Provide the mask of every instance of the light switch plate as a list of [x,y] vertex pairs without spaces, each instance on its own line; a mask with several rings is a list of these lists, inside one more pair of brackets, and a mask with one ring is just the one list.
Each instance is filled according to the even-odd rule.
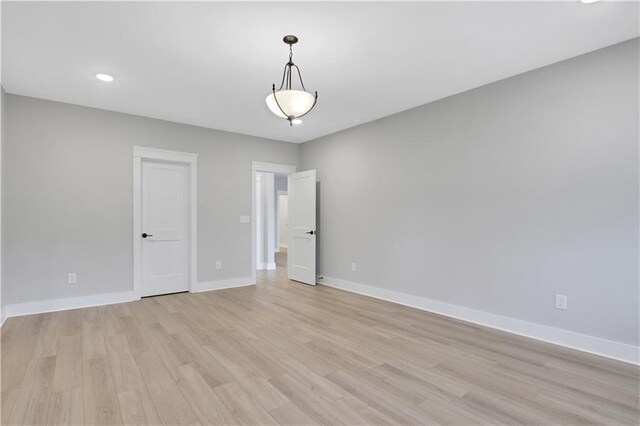
[[246,216],[242,215],[244,216],[240,216],[240,223],[250,223],[250,216]]

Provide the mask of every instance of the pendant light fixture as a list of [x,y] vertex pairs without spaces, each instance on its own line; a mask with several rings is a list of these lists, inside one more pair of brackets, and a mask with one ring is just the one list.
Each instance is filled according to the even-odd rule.
[[[266,97],[266,103],[270,110],[277,116],[288,120],[292,127],[294,120],[298,119],[311,111],[317,103],[317,91],[314,95],[306,91],[299,68],[292,62],[292,46],[298,42],[298,38],[293,35],[288,35],[283,38],[283,42],[289,45],[289,60],[285,66],[280,87],[277,90],[274,83],[272,87],[272,93]],[[293,88],[292,83],[294,68],[297,74],[300,84],[302,90]]]

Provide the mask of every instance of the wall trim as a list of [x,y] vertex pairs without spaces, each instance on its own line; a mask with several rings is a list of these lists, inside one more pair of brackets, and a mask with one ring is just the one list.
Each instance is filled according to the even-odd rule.
[[283,164],[252,161],[251,163],[253,171],[267,172],[277,174],[282,174],[286,175],[297,172],[297,166]]
[[344,280],[325,276],[318,283],[326,286],[383,300],[446,316],[534,339],[636,365],[640,365],[640,347],[539,324],[447,303],[431,299]]
[[210,291],[217,290],[240,287],[255,285],[256,281],[250,276],[245,277],[241,277],[221,280],[210,281],[206,282],[199,282],[191,292],[193,293]]
[[[41,301],[12,304],[4,306],[1,326],[7,318],[11,317],[76,309],[86,308],[128,302],[139,300],[135,295],[134,291],[121,292],[64,298],[52,299]],[[249,276],[215,281],[203,282],[198,282],[190,292],[201,292],[254,285],[257,283]]]
[[5,318],[19,316],[42,313],[84,308],[107,305],[128,302],[135,300],[133,291],[112,293],[54,299],[40,301],[11,304],[5,306]]
[[267,262],[265,263],[259,263],[256,265],[256,269],[259,270],[275,270],[276,268],[276,263],[274,262]]
[[183,152],[138,146],[133,146],[133,156],[148,159],[164,161],[187,163],[197,163],[198,153],[193,153]]

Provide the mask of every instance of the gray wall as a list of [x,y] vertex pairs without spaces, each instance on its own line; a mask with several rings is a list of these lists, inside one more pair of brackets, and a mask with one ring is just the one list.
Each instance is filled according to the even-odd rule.
[[[304,144],[301,153],[302,169],[318,169],[320,200],[320,270],[324,275],[429,298],[635,345],[639,339],[638,236],[639,170],[638,39],[620,44],[514,77]],[[554,294],[568,294],[568,311],[554,309]],[[357,272],[350,271],[350,262],[357,262]]]
[[[298,165],[299,145],[291,144],[112,112],[11,95],[7,95],[2,187],[3,229],[3,303],[8,304],[49,299],[132,290],[132,146],[137,145],[198,153],[198,281],[210,281],[251,275],[251,224],[239,224],[239,215],[251,215],[251,160]],[[78,272],[78,284],[67,285],[67,272]],[[215,270],[215,260],[223,261],[223,270]]]

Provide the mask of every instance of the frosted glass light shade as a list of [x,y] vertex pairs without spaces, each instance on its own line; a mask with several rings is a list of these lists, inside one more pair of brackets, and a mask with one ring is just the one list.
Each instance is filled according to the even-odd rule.
[[[273,92],[266,97],[266,103],[270,110],[276,115],[281,118],[296,117],[300,116],[308,112],[314,104],[316,98],[310,93],[299,90],[281,90],[276,92],[276,94],[278,103],[277,105]],[[278,106],[278,104],[286,114],[284,114]]]

